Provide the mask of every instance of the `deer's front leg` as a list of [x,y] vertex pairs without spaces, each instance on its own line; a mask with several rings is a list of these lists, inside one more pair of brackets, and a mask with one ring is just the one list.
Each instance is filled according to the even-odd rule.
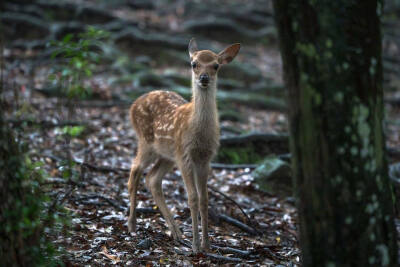
[[196,165],[196,180],[198,192],[200,210],[201,220],[202,232],[202,236],[201,249],[204,251],[209,251],[210,247],[208,233],[208,193],[207,186],[208,176],[210,168],[208,163],[206,164],[200,164]]
[[188,202],[191,213],[192,223],[192,230],[193,238],[192,245],[193,253],[198,253],[200,248],[198,224],[199,204],[199,200],[196,186],[194,176],[193,168],[192,164],[179,164],[179,168],[180,168],[185,185],[188,197]]

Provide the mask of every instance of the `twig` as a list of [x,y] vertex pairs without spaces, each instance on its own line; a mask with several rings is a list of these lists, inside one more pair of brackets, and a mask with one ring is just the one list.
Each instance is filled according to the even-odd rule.
[[151,208],[136,208],[136,212],[138,213],[145,214],[155,214],[159,213],[158,207],[157,209]]
[[[112,206],[117,209],[122,210],[126,210],[126,206],[119,203],[116,203],[115,201],[101,195],[95,194],[91,194],[93,195],[87,195],[80,197],[74,200],[77,201],[81,201],[91,199],[100,199],[105,201]],[[87,203],[90,204],[94,204],[92,203]]]
[[273,252],[272,252],[270,248],[266,247],[265,248],[264,246],[263,251],[270,256],[270,258],[274,259],[275,260],[284,260],[287,258],[280,256],[280,255]]
[[[211,259],[224,262],[242,262],[242,260],[241,258],[237,258],[224,256],[218,254],[212,253],[205,253],[202,255],[204,255]],[[185,251],[175,248],[174,251],[178,254],[188,256],[197,256],[191,252],[187,251]],[[191,248],[191,246],[185,245],[186,246],[190,248]]]
[[70,179],[66,179],[57,177],[50,177],[46,179],[45,180],[41,185],[56,184],[67,184],[76,186],[81,187],[85,187],[88,185],[92,185],[101,187],[105,187],[104,186],[96,182],[91,181],[77,182]]
[[[116,168],[103,166],[99,166],[89,163],[81,161],[74,159],[72,159],[73,162],[77,164],[81,165],[93,170],[101,172],[115,172],[113,173],[120,172],[129,172],[130,170],[131,169],[123,168]],[[47,157],[56,161],[62,161],[67,160],[51,154],[45,154],[44,157]]]
[[62,205],[69,196],[70,198],[70,196],[75,188],[74,187],[70,187],[70,189],[66,192],[61,200],[60,199],[59,205]]
[[208,185],[208,188],[214,192],[219,194],[221,195],[236,205],[240,210],[246,218],[248,223],[250,223],[252,226],[251,226],[255,231],[259,233],[259,231],[252,225],[255,225],[254,224],[250,218],[240,205],[233,199],[224,193],[216,189],[210,185]]
[[258,133],[251,133],[249,134],[230,137],[224,137],[220,138],[220,142],[221,146],[230,145],[234,145],[252,142],[256,142],[260,141],[265,142],[288,142],[289,138],[288,134],[278,134]]
[[242,262],[242,259],[240,258],[228,257],[212,253],[205,253],[206,256],[210,258],[218,261],[227,262]]
[[74,162],[78,164],[86,167],[93,170],[101,172],[115,172],[113,173],[120,172],[128,172],[131,170],[127,168],[113,167],[99,166],[85,162],[79,161],[74,159]]
[[[70,187],[69,189],[60,200],[58,199],[59,191],[49,207],[47,211],[47,214],[49,215],[53,214],[56,210],[56,208],[58,205],[62,205],[69,196],[70,198],[70,196],[75,188],[74,187]],[[47,226],[51,225],[54,221],[54,216],[48,216],[47,217],[41,226],[43,230]]]
[[[99,199],[103,200],[115,208],[119,210],[124,211],[127,209],[124,202],[123,204],[105,197],[101,195],[93,194],[91,195],[86,195],[73,200],[79,202],[81,202],[91,199]],[[155,214],[159,213],[159,209],[149,208],[136,208],[136,212],[142,214]],[[83,204],[99,204],[101,203],[90,202],[86,202]]]
[[229,216],[224,214],[221,214],[217,216],[223,221],[237,227],[246,232],[252,235],[256,235],[260,233],[255,229]]
[[250,256],[251,252],[246,250],[247,251],[237,249],[235,248],[227,247],[223,247],[212,245],[211,244],[211,248],[217,250],[217,252],[226,253],[234,254],[242,257],[246,257]]

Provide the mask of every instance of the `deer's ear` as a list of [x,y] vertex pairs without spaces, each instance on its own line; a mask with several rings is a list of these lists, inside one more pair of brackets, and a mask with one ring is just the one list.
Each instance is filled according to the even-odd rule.
[[240,45],[241,44],[237,43],[226,48],[218,54],[218,62],[221,64],[226,64],[231,62],[235,57],[238,53],[240,49]]
[[197,43],[196,42],[195,38],[192,38],[189,43],[188,48],[190,57],[192,57],[195,52],[198,51]]

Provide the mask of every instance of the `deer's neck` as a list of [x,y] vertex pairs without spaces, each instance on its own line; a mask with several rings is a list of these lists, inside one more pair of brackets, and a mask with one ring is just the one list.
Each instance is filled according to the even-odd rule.
[[196,129],[198,129],[201,131],[206,131],[212,128],[217,128],[218,124],[217,117],[218,117],[216,100],[216,79],[209,84],[209,88],[205,89],[199,87],[192,81],[192,101],[193,105],[192,122]]

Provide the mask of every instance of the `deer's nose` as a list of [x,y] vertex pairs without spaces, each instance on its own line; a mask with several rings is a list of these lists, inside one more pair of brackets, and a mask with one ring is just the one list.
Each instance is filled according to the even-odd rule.
[[209,77],[207,73],[203,73],[205,74],[201,74],[199,78],[199,81],[203,84],[205,84],[209,82]]

